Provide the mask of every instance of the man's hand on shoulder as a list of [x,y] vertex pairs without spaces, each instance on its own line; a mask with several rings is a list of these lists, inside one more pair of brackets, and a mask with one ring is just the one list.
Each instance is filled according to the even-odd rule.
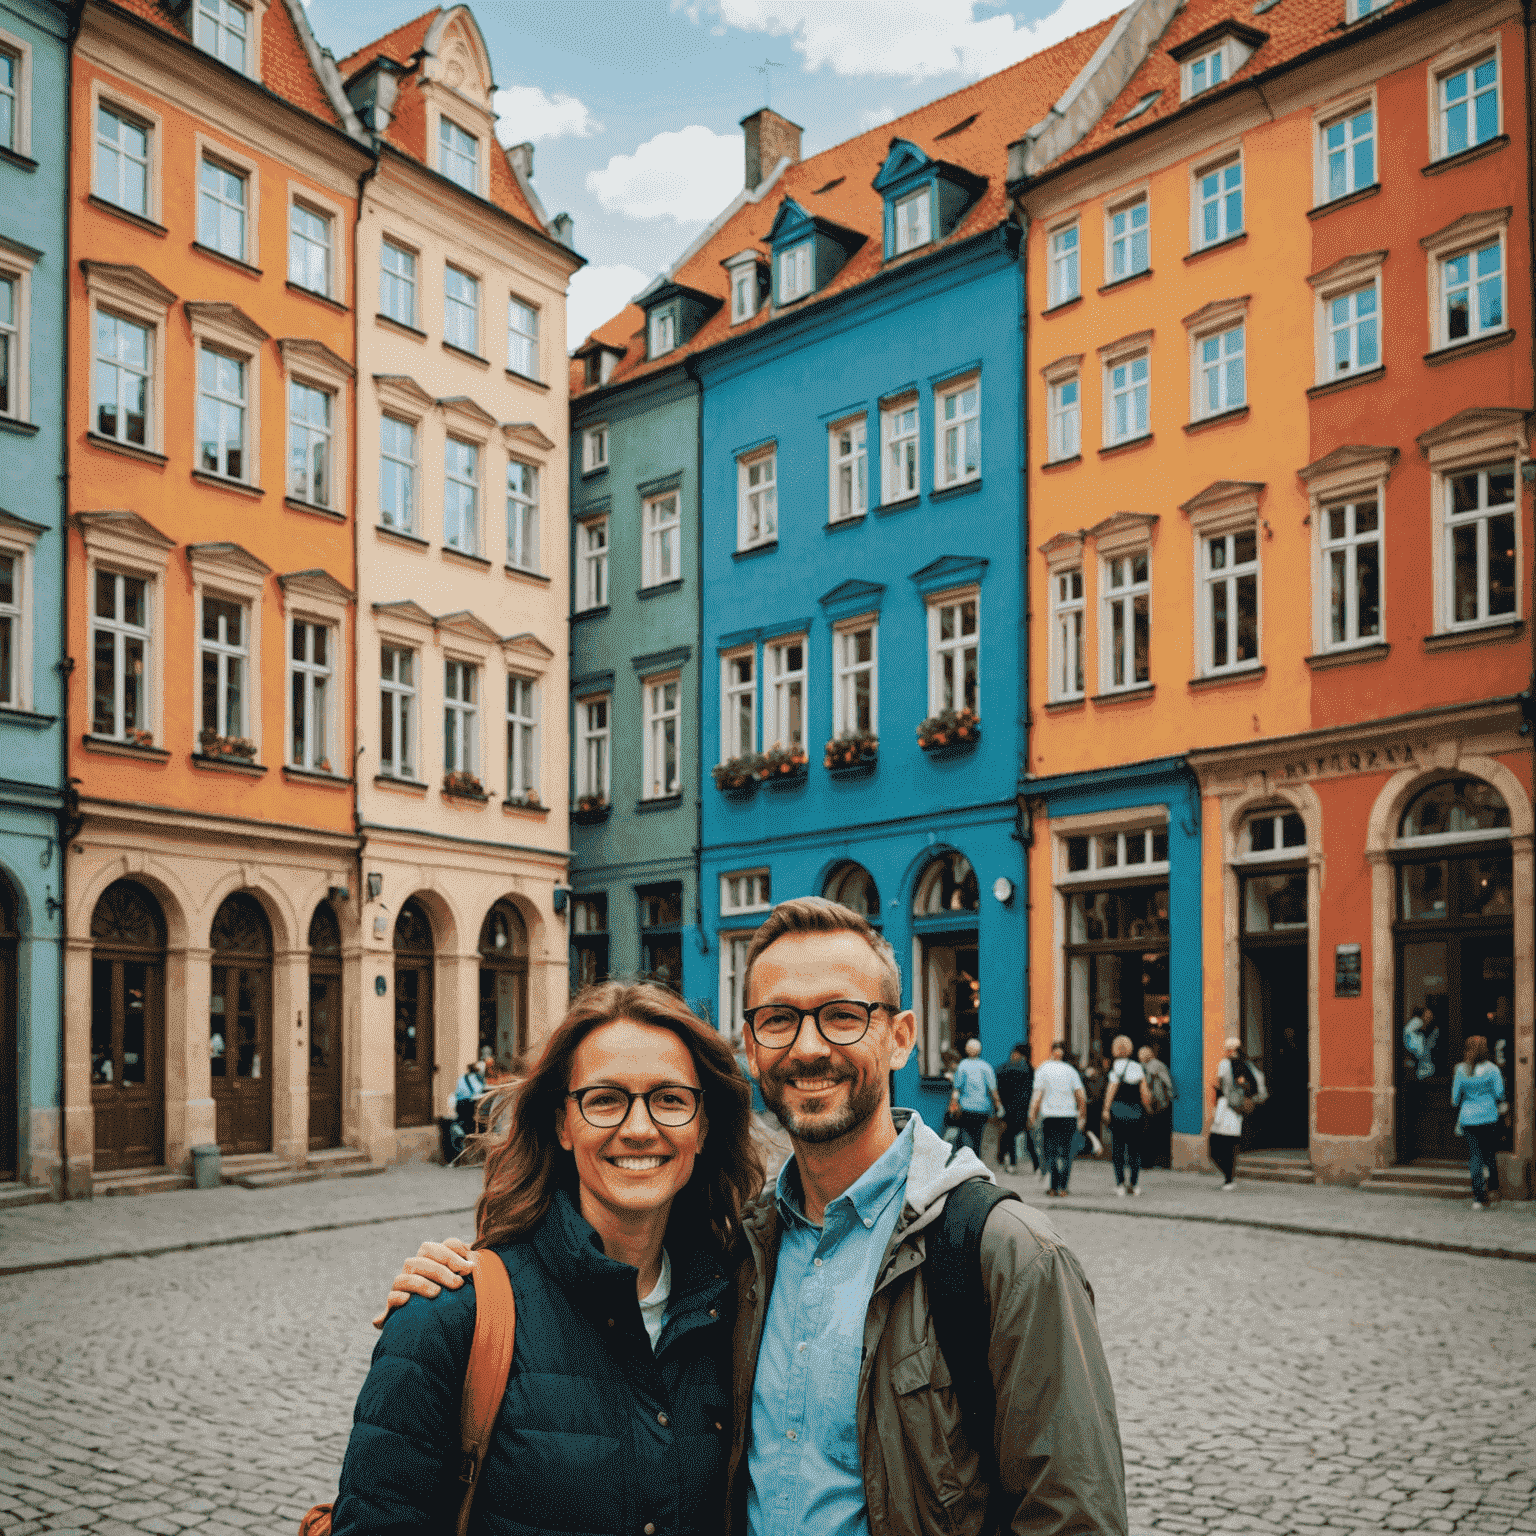
[[461,1239],[450,1237],[442,1243],[424,1242],[415,1255],[406,1259],[399,1274],[392,1281],[384,1310],[371,1321],[376,1329],[381,1329],[391,1312],[406,1303],[412,1295],[434,1298],[444,1288],[455,1290],[461,1288],[466,1277],[473,1278],[477,1262],[469,1245]]

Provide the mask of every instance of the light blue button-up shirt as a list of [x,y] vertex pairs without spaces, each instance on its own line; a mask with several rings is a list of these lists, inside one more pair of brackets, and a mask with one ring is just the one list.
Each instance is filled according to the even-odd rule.
[[853,1185],[826,1208],[824,1226],[815,1226],[805,1218],[798,1174],[793,1159],[782,1168],[775,1193],[783,1230],[755,1376],[749,1452],[748,1528],[751,1536],[867,1536],[869,1527],[856,1427],[857,1391],[866,1314],[883,1258],[902,1208],[917,1118],[913,1115],[892,1145]]

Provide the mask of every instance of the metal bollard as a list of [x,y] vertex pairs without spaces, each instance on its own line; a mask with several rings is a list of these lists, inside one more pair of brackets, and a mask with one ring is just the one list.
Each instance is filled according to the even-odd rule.
[[221,1184],[221,1149],[216,1143],[191,1147],[194,1187],[198,1189],[218,1188]]

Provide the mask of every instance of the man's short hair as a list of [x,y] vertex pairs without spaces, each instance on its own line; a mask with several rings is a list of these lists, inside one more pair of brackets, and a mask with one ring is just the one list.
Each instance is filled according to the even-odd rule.
[[778,939],[794,934],[851,932],[862,938],[880,962],[883,975],[880,1001],[895,1011],[901,1008],[901,976],[893,948],[865,918],[847,907],[823,897],[809,896],[789,899],[778,904],[755,934],[747,952],[743,982],[743,997],[749,996],[752,970],[758,958]]

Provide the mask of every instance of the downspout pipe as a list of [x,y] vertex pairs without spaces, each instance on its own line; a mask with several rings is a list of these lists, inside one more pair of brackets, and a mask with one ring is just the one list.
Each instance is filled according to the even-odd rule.
[[1030,1018],[1030,924],[1035,910],[1030,886],[1029,853],[1033,835],[1027,831],[1022,789],[1029,771],[1032,717],[1030,711],[1031,606],[1030,519],[1030,340],[1028,276],[1029,217],[1016,197],[1014,213],[1021,230],[1017,261],[1020,347],[1019,474],[1019,580],[1020,608],[1017,698],[1017,730],[1018,754],[1015,788],[1018,805],[1014,835],[1020,846],[1021,866],[1020,893],[1026,925],[1020,992],[1024,1020]]
[[693,849],[694,917],[697,944],[701,955],[708,955],[711,947],[705,929],[702,905],[702,819],[704,765],[702,743],[704,655],[703,572],[705,514],[702,415],[703,386],[695,357],[684,359],[684,372],[694,386],[696,414],[695,518],[696,566],[696,674],[695,697],[698,701],[697,719],[699,723],[694,732],[699,764],[695,779],[695,836]]

